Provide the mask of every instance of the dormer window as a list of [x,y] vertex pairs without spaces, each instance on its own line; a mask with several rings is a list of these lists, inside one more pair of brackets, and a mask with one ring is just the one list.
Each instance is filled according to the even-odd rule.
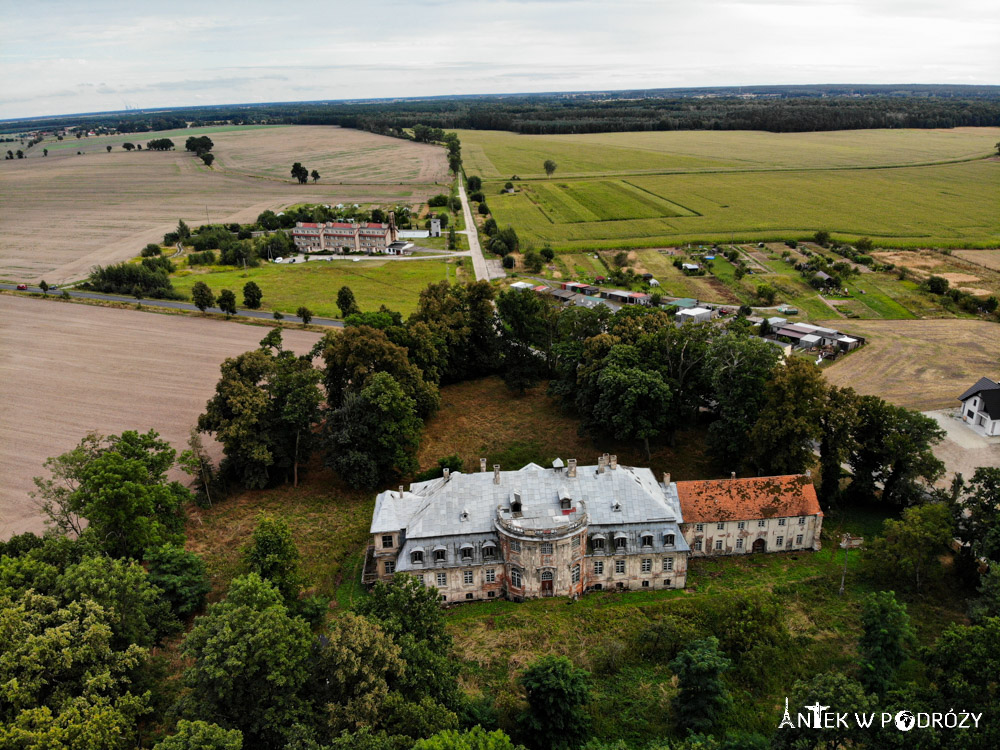
[[591,538],[591,546],[594,551],[603,551],[605,548],[605,537],[600,535],[596,535]]
[[569,510],[571,507],[571,502],[572,502],[570,498],[560,498],[560,506],[562,510]]
[[669,547],[675,545],[675,534],[666,534],[664,537],[664,544]]
[[411,552],[411,563],[415,565],[423,565],[423,550],[415,550]]
[[491,560],[496,558],[496,546],[491,543],[482,546],[482,553],[484,560]]
[[473,558],[473,547],[470,545],[463,545],[460,550],[460,556],[463,561],[471,561]]
[[442,563],[446,561],[446,551],[444,548],[434,549],[434,561],[437,563]]
[[652,547],[653,543],[653,534],[644,534],[641,538],[641,543],[643,547]]
[[511,510],[512,514],[520,514],[522,511],[522,505],[521,492],[516,490],[513,494],[513,498],[511,502]]

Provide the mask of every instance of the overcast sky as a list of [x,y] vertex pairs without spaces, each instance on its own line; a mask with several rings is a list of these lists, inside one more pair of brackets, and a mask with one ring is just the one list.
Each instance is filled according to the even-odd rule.
[[0,0],[0,118],[139,108],[251,102],[434,95],[798,83],[921,83],[1000,84],[1000,0],[557,0],[300,0],[296,2],[211,0],[169,2],[93,0]]

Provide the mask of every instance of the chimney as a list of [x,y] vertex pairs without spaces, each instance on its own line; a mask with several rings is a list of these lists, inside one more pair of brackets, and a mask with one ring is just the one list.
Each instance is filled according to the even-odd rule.
[[400,497],[402,497],[404,493],[404,485],[400,485],[399,487],[399,491]]
[[609,460],[610,462],[610,468],[613,470],[617,468],[617,456],[615,455],[611,455]]
[[567,476],[570,478],[575,478],[577,470],[577,459],[568,459],[568,471]]
[[605,464],[604,466],[605,459],[603,455],[598,457],[598,467],[597,471],[599,474],[603,474],[605,469]]
[[664,472],[663,475],[663,484],[668,487],[669,487],[671,479],[671,476],[670,472]]
[[446,467],[444,468],[443,469],[443,477],[445,481],[448,481],[450,477],[450,468]]
[[485,458],[481,458],[480,461],[480,471],[484,473],[486,472],[487,468],[487,461]]
[[500,468],[501,468],[499,464],[493,464],[494,476],[493,480],[494,484],[499,485],[500,483]]
[[805,473],[805,475],[807,478],[811,478],[811,469],[807,469]]
[[731,473],[731,479],[734,480],[736,479],[736,472],[734,471],[732,472]]

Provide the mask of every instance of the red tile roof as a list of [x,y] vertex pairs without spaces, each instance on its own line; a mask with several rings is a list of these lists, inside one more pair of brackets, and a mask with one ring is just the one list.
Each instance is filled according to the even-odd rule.
[[684,523],[695,523],[818,515],[822,515],[814,487],[810,478],[804,475],[788,475],[784,476],[676,482]]

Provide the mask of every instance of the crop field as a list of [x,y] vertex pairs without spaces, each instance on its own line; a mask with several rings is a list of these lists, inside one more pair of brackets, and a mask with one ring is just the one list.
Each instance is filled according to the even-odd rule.
[[[0,421],[0,539],[25,531],[42,531],[42,519],[27,494],[34,489],[31,477],[44,475],[43,461],[73,448],[91,430],[111,435],[129,429],[156,430],[178,450],[185,449],[191,428],[214,390],[222,360],[255,347],[269,328],[178,316],[161,315],[5,295],[0,295],[0,398],[6,417]],[[306,352],[320,336],[314,332],[286,330],[285,345],[296,352]]]
[[832,320],[827,324],[849,333],[866,336],[868,344],[824,369],[827,380],[835,385],[852,387],[860,393],[877,395],[897,405],[922,410],[958,407],[957,396],[982,376],[995,373],[1000,345],[1000,326],[986,321],[966,320],[938,320],[854,321]]
[[676,171],[702,171],[719,169],[822,168],[919,164],[975,158],[990,153],[1000,134],[999,128],[960,128],[943,130],[882,130],[797,133],[770,133],[758,131],[696,131],[605,133],[573,135],[521,135],[500,131],[458,131],[462,144],[466,172],[504,181],[516,175],[523,180],[545,178],[542,164],[549,158],[558,163],[555,178]]
[[953,255],[971,263],[982,266],[989,269],[1000,272],[1000,250],[955,250]]
[[344,284],[351,288],[360,307],[366,311],[377,310],[381,304],[407,315],[416,309],[420,292],[429,284],[444,280],[466,280],[458,261],[428,260],[385,261],[339,261],[314,261],[295,265],[271,264],[245,270],[228,268],[208,269],[189,272],[181,271],[172,280],[175,288],[187,296],[195,282],[204,281],[217,295],[223,288],[236,292],[238,304],[242,303],[242,288],[249,280],[256,282],[263,292],[262,308],[293,314],[299,306],[305,305],[317,316],[340,318],[340,312],[336,305],[337,292]]
[[933,275],[943,277],[949,281],[950,286],[980,296],[992,294],[1000,295],[1000,251],[966,251],[955,251],[950,254],[929,251],[879,252],[873,253],[879,260],[907,268],[915,279],[924,280]]
[[[627,133],[555,136],[521,136],[507,133],[462,131],[467,173],[485,177],[487,195],[516,174],[516,194],[491,195],[487,201],[498,224],[516,226],[523,238],[567,251],[617,247],[651,247],[695,241],[762,240],[788,237],[803,239],[822,227],[843,238],[871,237],[878,245],[890,247],[990,247],[1000,245],[1000,214],[994,208],[1000,188],[1000,159],[988,156],[1000,135],[1000,128],[968,128],[951,131],[866,131],[784,134],[721,132]],[[549,157],[557,162],[556,174],[546,180],[540,166]]]
[[[44,142],[33,147],[25,160],[0,161],[0,280],[62,283],[83,278],[93,266],[132,258],[146,243],[158,241],[182,219],[191,224],[252,221],[261,211],[301,203],[422,204],[430,195],[446,191],[447,167],[444,149],[346,129],[315,126],[260,127],[250,126],[83,138]],[[210,169],[182,147],[186,137],[207,133],[215,144],[216,164]],[[171,137],[180,150],[171,152],[122,151],[122,142],[144,143],[154,137]],[[320,182],[303,185],[291,184],[289,170],[294,160],[320,172]],[[43,158],[43,147],[51,151]]]

